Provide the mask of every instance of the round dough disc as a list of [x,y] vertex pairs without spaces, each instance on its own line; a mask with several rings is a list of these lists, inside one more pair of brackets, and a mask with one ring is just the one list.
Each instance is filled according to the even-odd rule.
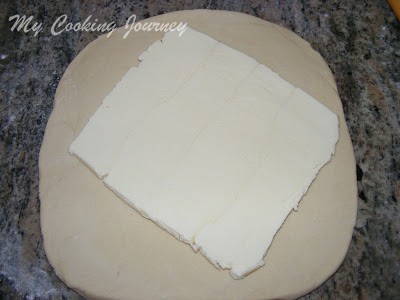
[[87,46],[68,67],[57,89],[54,108],[48,122],[40,155],[41,225],[47,257],[59,277],[69,286],[88,298],[137,299],[238,299],[293,298],[306,294],[324,282],[339,267],[347,252],[355,222],[357,203],[354,155],[335,81],[327,65],[318,53],[305,41],[293,33],[279,26],[245,14],[222,11],[197,10],[171,13],[144,20],[161,22],[184,21],[191,27],[251,56],[272,69],[294,85],[303,89],[338,114],[340,121],[340,136],[334,158],[321,171],[300,203],[298,210],[291,213],[276,236],[264,259],[266,265],[241,280],[234,280],[226,270],[218,270],[199,253],[195,253],[190,246],[179,241],[149,220],[145,219],[104,186],[102,182],[76,158],[67,153],[69,146],[105,97],[131,66],[138,65],[137,56],[164,34],[158,32],[131,31],[126,39],[121,38],[127,31],[123,28],[116,30],[109,38],[102,36]]

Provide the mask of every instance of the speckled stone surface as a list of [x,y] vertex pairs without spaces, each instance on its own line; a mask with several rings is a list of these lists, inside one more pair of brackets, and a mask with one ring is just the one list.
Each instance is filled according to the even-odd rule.
[[[400,24],[384,0],[349,1],[300,0],[250,1],[237,0],[215,1],[150,0],[146,1],[67,1],[26,1],[4,0],[0,2],[0,165],[0,299],[80,299],[79,295],[65,286],[55,275],[45,256],[40,230],[38,186],[38,157],[46,123],[52,109],[56,87],[67,66],[78,53],[100,33],[92,32],[70,32],[52,36],[49,29],[57,17],[66,13],[70,22],[82,21],[90,15],[100,23],[114,21],[121,27],[132,13],[139,19],[176,10],[202,8],[240,11],[274,22],[292,30],[308,41],[327,61],[335,76],[355,150],[359,193],[359,211],[351,245],[345,261],[336,273],[323,285],[303,299],[400,299],[400,123]],[[33,16],[35,21],[43,22],[44,30],[35,37],[32,32],[12,32],[9,17],[16,14]]]

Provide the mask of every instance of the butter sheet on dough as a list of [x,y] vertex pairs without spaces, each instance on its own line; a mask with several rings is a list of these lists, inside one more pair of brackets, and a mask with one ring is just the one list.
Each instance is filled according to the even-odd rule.
[[96,176],[68,153],[68,148],[105,97],[128,70],[138,62],[130,60],[133,54],[137,56],[156,40],[162,38],[160,33],[137,32],[126,40],[122,39],[123,29],[116,30],[110,39],[102,37],[89,45],[71,64],[60,83],[57,91],[54,110],[49,120],[40,155],[40,177],[41,221],[46,253],[58,276],[70,286],[89,298],[101,297],[119,299],[146,298],[263,298],[296,297],[308,292],[320,284],[336,270],[346,254],[355,220],[356,206],[355,163],[350,141],[333,77],[322,58],[305,42],[292,33],[278,26],[246,15],[228,12],[194,11],[184,11],[152,18],[158,21],[179,20],[188,21],[190,26],[266,64],[292,84],[301,88],[324,104],[339,116],[340,136],[333,161],[323,168],[301,203],[298,212],[291,213],[278,233],[268,252],[265,267],[239,281],[231,279],[226,272],[217,271],[201,256],[182,243],[177,243],[175,239],[131,209],[106,188]]
[[[322,166],[331,159],[338,137],[338,120],[336,115],[305,92],[293,86],[271,70],[254,59],[188,27],[180,38],[177,32],[167,32],[162,40],[154,43],[139,58],[140,66],[131,68],[106,98],[70,147],[70,152],[82,160],[101,178],[105,176],[104,183],[131,206],[179,239],[198,249],[218,268],[231,269],[232,277],[239,279],[263,265],[263,258],[276,233],[292,209],[296,207]],[[165,70],[170,70],[168,77]]]

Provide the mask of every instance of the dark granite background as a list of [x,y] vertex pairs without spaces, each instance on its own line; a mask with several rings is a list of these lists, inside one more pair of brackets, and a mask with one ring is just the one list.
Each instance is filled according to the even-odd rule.
[[[58,16],[66,13],[70,22],[82,21],[90,15],[102,22],[115,21],[120,27],[133,12],[140,19],[176,10],[202,8],[240,11],[274,22],[292,30],[308,41],[326,59],[336,78],[356,155],[359,196],[359,211],[352,242],[347,256],[342,266],[326,283],[303,299],[400,299],[400,220],[399,215],[400,185],[400,24],[384,0],[347,1],[301,0],[249,1],[237,0],[215,1],[186,0],[112,1],[99,0],[83,1],[27,1],[1,0],[0,5],[0,165],[0,299],[79,299],[78,295],[63,284],[55,275],[45,256],[39,221],[38,172],[38,156],[46,123],[53,106],[53,99],[58,82],[70,62],[99,33],[71,32],[55,36],[50,35],[50,27]],[[33,15],[35,21],[43,22],[45,30],[35,37],[32,32],[11,32],[12,23],[7,19],[14,14]]]

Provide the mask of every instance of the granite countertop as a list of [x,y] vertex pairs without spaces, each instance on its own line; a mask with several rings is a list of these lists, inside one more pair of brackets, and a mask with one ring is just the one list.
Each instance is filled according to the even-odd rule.
[[[67,66],[80,51],[100,33],[94,32],[67,32],[53,37],[49,29],[57,17],[66,13],[70,22],[82,21],[90,15],[102,22],[115,21],[118,26],[123,26],[130,15],[135,14],[140,19],[176,10],[202,8],[241,11],[281,25],[294,31],[308,41],[327,61],[336,78],[355,151],[359,194],[357,222],[348,254],[338,271],[323,285],[303,299],[400,299],[400,293],[400,120],[400,24],[384,0],[349,1],[331,0],[245,1],[241,0],[209,1],[150,0],[146,1],[64,1],[26,1],[4,0],[0,3],[0,162],[1,166],[0,185],[0,299],[75,299],[80,298],[75,292],[67,288],[55,275],[45,256],[40,230],[38,186],[38,157],[46,123],[52,109],[56,87]],[[11,31],[12,22],[7,19],[15,14],[33,16],[34,21],[43,23],[44,30],[35,36],[33,32]]]

